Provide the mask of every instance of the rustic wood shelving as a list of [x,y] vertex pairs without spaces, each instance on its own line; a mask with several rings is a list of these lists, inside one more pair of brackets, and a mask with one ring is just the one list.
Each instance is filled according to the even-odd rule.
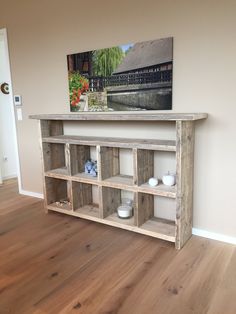
[[[47,210],[55,211],[125,229],[158,238],[174,242],[177,249],[181,248],[192,234],[193,163],[194,139],[194,121],[207,118],[207,114],[202,113],[192,114],[155,114],[151,113],[137,114],[83,114],[57,115],[36,115],[30,117],[40,120],[44,174],[44,184],[45,206]],[[68,120],[73,121],[88,120],[92,121],[103,120],[115,121],[119,120],[146,121],[168,121],[176,124],[176,140],[165,140],[92,137],[69,135],[64,135],[63,122]],[[163,151],[175,154],[177,181],[175,186],[171,187],[166,186],[161,183],[155,187],[150,187],[147,182],[154,173],[154,151],[159,152]],[[159,196],[174,199],[176,204],[176,218],[172,221],[159,218],[154,216],[154,196]],[[120,204],[122,190],[132,192],[134,197],[134,214],[132,218],[124,220],[117,216],[116,209]],[[119,150],[128,149],[132,152],[133,162],[133,176],[120,174]],[[84,172],[84,165],[87,159],[91,157],[90,147],[94,148],[98,165],[98,177],[92,177]],[[58,202],[66,198],[70,202],[59,206]],[[93,196],[95,190],[98,196],[98,200],[95,204]]]

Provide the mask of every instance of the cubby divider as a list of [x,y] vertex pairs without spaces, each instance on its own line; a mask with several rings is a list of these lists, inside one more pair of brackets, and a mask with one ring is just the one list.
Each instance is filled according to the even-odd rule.
[[134,149],[134,155],[133,153],[134,159],[134,165],[135,178],[134,180],[135,184],[140,185],[145,183],[149,180],[148,179],[154,176],[154,151],[150,150],[136,149]]

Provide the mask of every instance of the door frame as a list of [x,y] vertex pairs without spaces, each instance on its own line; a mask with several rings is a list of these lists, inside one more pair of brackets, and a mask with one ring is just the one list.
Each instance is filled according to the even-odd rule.
[[22,188],[21,184],[22,184],[20,167],[20,163],[18,145],[17,132],[16,121],[14,105],[13,97],[13,93],[12,80],[10,63],[9,50],[8,45],[7,30],[6,28],[2,28],[1,30],[0,28],[0,32],[3,36],[4,44],[6,59],[6,63],[9,73],[9,83],[10,101],[11,114],[13,122],[13,127],[14,141],[13,145],[15,146],[16,158],[17,177],[18,183],[18,188],[19,192],[20,192]]

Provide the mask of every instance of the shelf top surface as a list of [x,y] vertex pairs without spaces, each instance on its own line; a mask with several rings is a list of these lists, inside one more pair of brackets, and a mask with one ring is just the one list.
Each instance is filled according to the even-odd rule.
[[207,113],[158,113],[151,111],[153,112],[125,113],[119,113],[107,112],[99,113],[87,112],[64,114],[41,114],[31,115],[28,117],[32,119],[45,120],[62,120],[69,121],[67,120],[74,121],[97,121],[101,120],[106,121],[161,121],[192,121],[197,120],[206,119],[208,115]]

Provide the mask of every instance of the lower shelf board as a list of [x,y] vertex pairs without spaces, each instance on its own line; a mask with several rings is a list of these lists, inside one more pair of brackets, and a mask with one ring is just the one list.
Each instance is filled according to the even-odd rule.
[[90,204],[92,205],[86,205],[78,209],[74,210],[74,212],[82,215],[90,217],[94,217],[98,218],[100,217],[99,213],[99,209],[98,205],[94,204]]
[[60,210],[61,210],[66,213],[67,212],[71,212],[72,210],[72,209],[71,205],[67,204],[60,204],[60,205],[56,202],[54,203],[53,203],[49,205],[48,204],[48,209],[53,210],[57,209]]
[[175,223],[171,221],[157,218],[153,218],[149,220],[139,227],[134,225],[134,217],[127,219],[122,219],[117,216],[117,213],[114,213],[105,218],[106,219],[99,218],[99,210],[98,206],[91,205],[87,205],[80,208],[76,210],[72,210],[68,207],[66,208],[58,206],[54,203],[47,206],[48,209],[54,211],[89,220],[120,228],[123,229],[136,232],[142,234],[165,240],[172,242],[175,242],[175,234],[176,230]]
[[152,218],[139,227],[140,228],[148,232],[152,233],[156,234],[157,233],[162,235],[164,240],[165,239],[173,242],[175,241],[175,237],[176,229],[175,222],[168,220],[154,217]]
[[112,214],[105,218],[105,220],[113,222],[117,224],[120,224],[130,226],[134,226],[134,217],[129,218],[125,219],[119,218],[116,212]]

